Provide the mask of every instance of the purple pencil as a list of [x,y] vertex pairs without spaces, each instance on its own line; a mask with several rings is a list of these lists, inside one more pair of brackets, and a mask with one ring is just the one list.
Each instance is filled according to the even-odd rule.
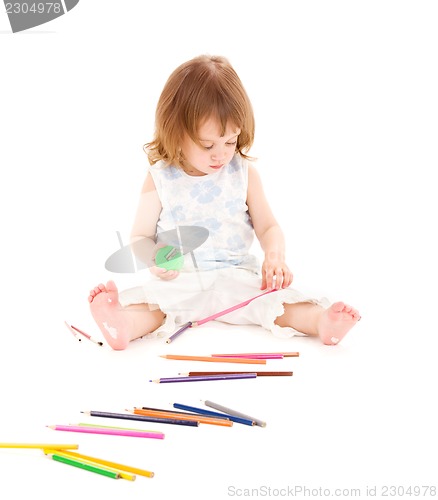
[[149,382],[162,383],[187,382],[206,381],[226,380],[243,379],[251,379],[257,377],[257,373],[236,373],[232,374],[209,375],[197,376],[183,376],[175,377],[163,378],[152,380]]

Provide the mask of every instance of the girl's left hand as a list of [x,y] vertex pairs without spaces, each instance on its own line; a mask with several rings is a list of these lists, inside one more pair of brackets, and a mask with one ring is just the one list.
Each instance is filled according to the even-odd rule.
[[276,255],[272,255],[266,256],[262,266],[262,281],[261,290],[270,289],[274,289],[278,290],[282,288],[285,288],[291,285],[293,279],[293,275],[283,259]]

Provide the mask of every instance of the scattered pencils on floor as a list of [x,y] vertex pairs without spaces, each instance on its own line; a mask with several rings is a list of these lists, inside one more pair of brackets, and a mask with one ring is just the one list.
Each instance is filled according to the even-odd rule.
[[[143,406],[127,409],[122,413],[93,410],[80,412],[86,416],[128,421],[147,422],[188,427],[198,427],[202,425],[213,425],[232,428],[235,423],[252,427],[266,427],[266,421],[209,400],[203,400],[204,408],[173,402],[172,409],[156,408]],[[34,443],[0,442],[0,448],[40,449],[49,460],[114,479],[135,480],[137,475],[153,478],[155,472],[78,453],[79,444],[40,442]],[[270,377],[293,376],[293,371],[255,370],[243,370],[189,371],[174,377],[165,377],[148,380],[158,384],[192,382],[244,380],[255,379],[259,377]],[[115,436],[163,440],[165,435],[162,431],[141,429],[116,425],[103,425],[91,423],[79,423],[75,424],[66,424],[46,425],[48,429],[60,432],[107,436]],[[176,355],[168,354],[160,357],[167,359],[175,360],[262,365],[286,358],[299,356],[299,352],[272,352],[270,353],[232,353],[212,354],[208,356]],[[87,339],[99,345],[103,344],[77,328],[65,322],[70,332],[80,341]]]
[[[179,373],[179,376],[175,377],[159,378],[151,380],[149,382],[162,383],[188,382],[203,381],[228,380],[248,379],[255,378],[261,376],[293,376],[293,371],[262,371],[250,370],[244,371],[230,370],[228,371],[193,371],[185,373]],[[258,364],[266,364],[268,360],[280,360],[291,357],[298,357],[300,352],[272,352],[270,353],[243,353],[213,354],[209,356],[177,355],[170,354],[160,356],[163,358],[173,360],[204,361],[208,362],[229,363]]]
[[78,450],[79,444],[36,443],[0,443],[0,448],[40,449],[50,459],[55,461],[114,479],[124,479],[134,481],[137,475],[153,478],[154,472],[94,457],[81,454],[70,450]]

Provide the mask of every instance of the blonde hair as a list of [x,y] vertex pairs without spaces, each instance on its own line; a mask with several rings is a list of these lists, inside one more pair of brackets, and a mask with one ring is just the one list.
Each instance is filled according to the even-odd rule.
[[220,56],[213,56],[201,55],[184,63],[174,70],[165,84],[157,105],[155,117],[155,132],[153,140],[149,143],[145,144],[144,149],[151,165],[161,160],[168,164],[174,164],[182,167],[183,159],[181,151],[181,146],[187,134],[195,143],[199,144],[198,129],[201,124],[210,118],[217,119],[221,129],[221,134],[225,134],[227,124],[233,125],[241,130],[236,146],[236,152],[241,154],[244,158],[248,158],[247,153],[253,144],[255,127],[253,110],[251,103],[239,77],[227,59]]

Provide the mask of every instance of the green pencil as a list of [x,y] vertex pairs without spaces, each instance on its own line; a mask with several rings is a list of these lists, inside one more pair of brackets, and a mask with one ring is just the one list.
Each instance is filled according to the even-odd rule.
[[48,454],[47,457],[59,462],[86,470],[92,472],[106,476],[115,479],[120,479],[120,473],[116,472],[110,470],[85,463],[78,460],[72,459],[62,456],[54,454]]

